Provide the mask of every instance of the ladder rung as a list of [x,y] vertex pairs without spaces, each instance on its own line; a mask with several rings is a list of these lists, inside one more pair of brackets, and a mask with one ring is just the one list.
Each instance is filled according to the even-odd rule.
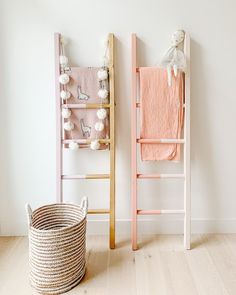
[[62,107],[66,108],[75,109],[90,109],[105,108],[109,108],[112,106],[109,104],[84,104],[80,103],[82,104],[62,104]]
[[[92,141],[96,139],[67,139],[68,140],[62,140],[62,143],[65,144],[69,144],[71,142],[76,142],[80,144],[90,144],[91,142]],[[100,143],[110,143],[110,139],[98,139],[96,140],[99,140]]]
[[183,214],[185,213],[184,210],[164,210],[166,209],[162,210],[139,210],[141,209],[137,210],[137,214],[140,215],[153,215],[168,214]]
[[[140,102],[136,102],[136,108],[140,108]],[[183,108],[185,108],[185,104],[183,104]]]
[[110,177],[110,175],[108,174],[83,174],[81,175],[62,175],[62,179],[64,180],[81,179],[109,179]]
[[137,174],[137,178],[140,179],[148,179],[163,178],[185,178],[185,175],[183,174]]
[[151,143],[149,144],[154,143],[183,143],[184,145],[185,141],[184,139],[137,139],[137,142],[140,143]]
[[110,212],[110,210],[108,209],[89,209],[88,212],[88,214],[109,214]]

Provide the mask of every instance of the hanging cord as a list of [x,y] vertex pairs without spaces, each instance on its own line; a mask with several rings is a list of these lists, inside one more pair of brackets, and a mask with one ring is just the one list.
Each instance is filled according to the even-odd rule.
[[[60,46],[60,56],[65,56],[65,50],[64,41],[63,43],[61,39]],[[60,70],[61,74],[66,72],[65,69],[65,65],[60,65]],[[69,131],[71,139],[74,140],[73,130],[71,130]],[[68,89],[66,84],[64,85],[62,85],[62,88],[66,93]],[[63,102],[66,106],[67,109],[70,109],[68,108],[68,104],[67,100],[69,99],[65,99],[65,102]],[[68,118],[66,120],[67,120],[66,122],[70,122],[70,119]],[[64,120],[65,121],[65,118]]]
[[104,52],[103,59],[103,65],[104,69],[108,67],[109,55],[109,49],[108,51],[109,47],[109,40],[107,36]]
[[[103,64],[102,69],[108,71],[109,53],[108,48],[109,50],[109,40],[107,37],[106,42],[103,57]],[[100,80],[99,83],[99,89],[106,89],[106,80]],[[103,107],[104,100],[101,96],[100,98],[100,109],[104,108]],[[95,138],[96,140],[99,139],[98,137],[98,133],[99,135],[101,131],[99,131],[95,130]],[[101,121],[104,125],[104,129],[105,127],[104,120],[101,120],[100,118],[100,123]]]
[[[105,67],[108,73],[108,78],[109,76],[109,69],[108,67],[110,62],[109,49],[109,39],[107,35],[107,37],[106,44],[104,52],[104,69]],[[108,85],[107,80],[102,81],[104,82],[105,86]],[[107,124],[107,117],[105,118],[106,122],[106,126]],[[105,122],[104,124],[104,129],[105,127]],[[107,138],[107,133],[106,136]]]

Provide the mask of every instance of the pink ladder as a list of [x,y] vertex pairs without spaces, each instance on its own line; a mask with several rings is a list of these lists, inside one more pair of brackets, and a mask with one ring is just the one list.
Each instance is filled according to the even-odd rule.
[[[141,139],[137,138],[137,108],[141,107],[137,99],[137,81],[139,73],[139,69],[137,66],[137,46],[136,35],[132,33],[132,82],[131,127],[131,172],[132,176],[131,187],[132,217],[132,250],[138,250],[137,239],[137,219],[138,215],[148,215],[171,214],[184,214],[184,245],[185,249],[190,249],[191,245],[190,239],[191,233],[191,202],[190,179],[190,37],[188,33],[185,33],[184,50],[187,60],[187,69],[186,69],[184,85],[185,85],[184,94],[184,139]],[[176,178],[183,179],[184,183],[184,210],[143,210],[138,208],[137,201],[137,179],[159,179],[161,178]],[[184,145],[184,170],[182,174],[142,174],[137,171],[137,143],[178,143]]]

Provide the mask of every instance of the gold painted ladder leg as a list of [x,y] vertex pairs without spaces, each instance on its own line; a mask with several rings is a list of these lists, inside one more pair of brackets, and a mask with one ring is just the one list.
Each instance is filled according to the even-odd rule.
[[110,224],[109,228],[110,234],[110,248],[113,249],[115,248],[115,109],[114,86],[114,36],[113,34],[109,34],[109,55],[110,59],[109,70],[109,74],[110,96]]

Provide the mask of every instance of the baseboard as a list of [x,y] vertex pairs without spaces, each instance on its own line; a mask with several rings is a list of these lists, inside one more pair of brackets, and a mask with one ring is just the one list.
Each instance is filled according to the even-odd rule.
[[[158,216],[158,218],[154,220],[150,219],[138,220],[138,232],[141,234],[183,234],[183,219],[179,218],[170,217],[164,216]],[[191,232],[196,234],[203,233],[236,233],[236,218],[222,219],[193,218],[191,222]],[[97,235],[95,234],[107,235],[109,231],[109,220],[88,220],[87,225],[87,231],[89,235]],[[6,228],[0,227],[0,236],[20,236],[27,235],[27,227],[26,222],[23,221],[16,224],[12,224]],[[116,222],[116,233],[119,235],[130,235],[131,231],[131,219],[118,219]]]

